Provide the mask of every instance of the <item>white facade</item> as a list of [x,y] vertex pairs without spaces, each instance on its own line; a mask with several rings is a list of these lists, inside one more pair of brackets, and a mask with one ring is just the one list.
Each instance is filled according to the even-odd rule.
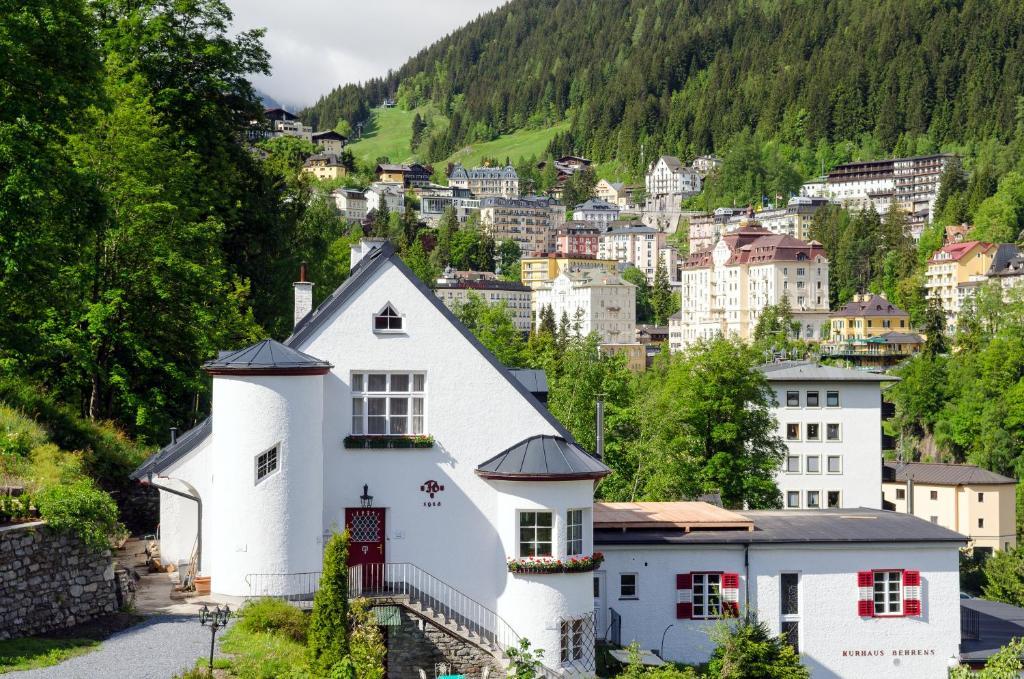
[[[540,285],[534,289],[535,305],[538,310],[551,306],[557,324],[565,313],[572,325],[578,325],[578,332],[582,337],[596,331],[602,343],[611,344],[633,343],[635,335],[636,315],[635,303],[636,287],[619,276],[600,270],[582,270],[578,271],[563,271],[550,283]],[[540,313],[536,313],[536,320],[538,328],[541,321]]]
[[[359,245],[352,258],[367,257],[332,299],[301,323],[286,347],[328,363],[321,374],[214,374],[212,431],[183,456],[162,461],[174,445],[152,458],[135,474],[181,491],[198,495],[203,501],[202,574],[211,576],[214,593],[242,596],[250,594],[247,575],[319,572],[325,536],[346,526],[346,508],[359,508],[364,483],[384,515],[381,562],[413,564],[496,612],[544,652],[544,664],[570,675],[586,669],[560,665],[558,621],[568,618],[589,620],[593,610],[589,572],[537,576],[508,573],[507,559],[519,557],[517,539],[520,512],[541,510],[553,516],[552,559],[566,554],[567,509],[583,511],[584,550],[592,549],[590,534],[593,476],[567,480],[528,479],[511,481],[486,478],[476,470],[485,461],[533,436],[566,437],[563,427],[451,317],[431,291],[417,281],[386,244],[380,251]],[[363,402],[355,379],[368,385],[370,375],[421,375],[422,420],[413,425],[437,442],[427,449],[359,449],[342,445],[353,432],[354,397]],[[172,564],[188,560],[196,539],[195,502],[161,492],[162,554]],[[376,330],[376,320],[390,304],[401,320],[401,329]],[[277,447],[277,467],[261,479],[257,473],[261,453]],[[428,497],[431,482],[444,487]]]
[[589,222],[599,226],[606,226],[618,219],[620,210],[618,205],[599,198],[588,200],[581,204],[575,206],[573,213],[573,220]]
[[865,508],[881,509],[882,458],[881,439],[881,382],[896,380],[890,377],[841,368],[820,366],[810,363],[784,362],[760,367],[775,393],[777,405],[774,413],[779,425],[778,432],[789,450],[776,479],[786,509]]
[[678,158],[671,156],[662,156],[652,164],[645,177],[645,184],[649,199],[664,196],[674,196],[680,199],[699,193],[702,187],[701,175],[697,170],[686,167]]
[[489,305],[505,304],[516,328],[526,334],[530,331],[531,289],[520,283],[498,280],[492,274],[488,277],[480,272],[468,272],[470,277],[461,276],[461,272],[455,272],[449,269],[436,282],[434,290],[438,297],[453,311],[468,301],[470,295],[474,294]]
[[519,196],[519,180],[515,169],[511,165],[503,167],[487,167],[465,168],[460,164],[456,164],[448,178],[450,186],[469,190],[477,198],[497,197],[514,198]]
[[367,212],[379,210],[382,198],[390,212],[393,212],[401,215],[405,213],[405,208],[404,193],[402,185],[393,183],[375,182],[366,190],[365,195]]
[[331,195],[335,202],[336,207],[341,212],[342,216],[351,221],[361,221],[365,218],[368,211],[366,197],[363,192],[357,190],[341,188],[333,191]]
[[645,273],[649,284],[653,284],[659,254],[666,244],[666,233],[654,228],[637,225],[631,225],[610,230],[599,235],[598,257],[602,259],[611,259],[631,264]]
[[[610,545],[597,538],[596,546],[607,558],[597,576],[604,595],[596,598],[597,619],[607,618],[609,608],[621,615],[621,644],[637,641],[642,649],[660,649],[664,637],[664,658],[691,664],[706,662],[715,647],[708,634],[718,622],[677,618],[676,603],[680,598],[676,576],[693,572],[736,573],[739,577],[738,593],[740,613],[752,608],[773,633],[782,633],[784,622],[795,628],[802,663],[809,668],[814,679],[888,678],[929,679],[946,676],[951,659],[958,659],[960,638],[958,543],[931,542],[887,544],[882,539],[870,544],[832,543],[825,540],[799,544],[770,544]],[[920,572],[922,611],[920,616],[863,617],[858,612],[859,588],[858,573],[879,569],[914,570]],[[796,613],[782,614],[781,582],[783,573],[795,575],[798,595]],[[620,597],[621,574],[635,576],[637,597]],[[757,524],[763,512],[744,512]],[[870,516],[844,519],[848,521],[871,521]],[[834,514],[836,523],[845,520]]]

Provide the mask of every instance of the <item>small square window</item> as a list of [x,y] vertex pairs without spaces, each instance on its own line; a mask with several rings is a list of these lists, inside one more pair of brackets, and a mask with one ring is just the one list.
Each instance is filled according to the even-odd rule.
[[808,423],[806,426],[806,439],[809,441],[816,441],[820,439],[820,425],[816,423]]
[[807,407],[819,407],[819,391],[808,391],[806,394],[806,403]]
[[787,403],[787,407],[799,407],[800,403],[800,398],[799,391],[787,391],[786,394]]
[[930,490],[930,499],[933,500],[937,500],[938,498],[938,493],[936,490],[932,490],[931,492]]
[[827,440],[835,441],[840,439],[840,425],[837,423],[828,423],[826,426],[826,434]]
[[842,473],[842,467],[841,456],[831,455],[827,457],[827,471],[831,474],[837,474]]
[[934,524],[938,524],[938,517],[936,516],[930,516],[930,522]]
[[809,508],[820,508],[820,491],[807,491],[806,498],[806,506]]
[[820,456],[816,455],[808,455],[806,459],[806,471],[810,474],[817,474],[821,472],[820,463]]
[[799,491],[787,491],[787,508],[800,508],[800,495]]
[[906,496],[906,490],[903,488],[897,488],[895,493],[896,499],[900,500],[904,500]]
[[841,508],[841,495],[840,491],[828,491],[827,496],[827,508]]
[[638,599],[637,574],[636,573],[620,573],[620,599]]
[[800,440],[800,425],[797,423],[790,423],[786,425],[787,440]]
[[278,449],[276,446],[256,457],[256,481],[257,483],[278,469]]
[[800,456],[796,455],[788,455],[786,461],[786,471],[789,473],[800,473],[801,464],[800,461]]
[[826,391],[826,406],[831,408],[834,407],[839,407],[840,404],[839,399],[839,391]]

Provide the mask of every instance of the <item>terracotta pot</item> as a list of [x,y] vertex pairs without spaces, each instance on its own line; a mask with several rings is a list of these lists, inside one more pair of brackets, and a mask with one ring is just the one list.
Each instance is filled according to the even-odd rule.
[[195,591],[198,594],[209,594],[211,591],[211,576],[197,576],[194,581]]

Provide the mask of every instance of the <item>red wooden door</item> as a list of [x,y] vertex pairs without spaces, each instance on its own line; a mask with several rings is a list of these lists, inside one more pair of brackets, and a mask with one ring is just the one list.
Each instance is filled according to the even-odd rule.
[[372,591],[381,589],[384,582],[385,544],[385,510],[381,508],[345,508],[345,524],[350,536],[349,555],[349,566],[362,565],[362,587]]

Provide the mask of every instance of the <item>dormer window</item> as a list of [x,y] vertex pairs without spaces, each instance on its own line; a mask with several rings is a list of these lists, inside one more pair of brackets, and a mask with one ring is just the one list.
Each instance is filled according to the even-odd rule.
[[404,328],[404,319],[394,308],[389,302],[379,313],[374,316],[374,332],[402,332]]

